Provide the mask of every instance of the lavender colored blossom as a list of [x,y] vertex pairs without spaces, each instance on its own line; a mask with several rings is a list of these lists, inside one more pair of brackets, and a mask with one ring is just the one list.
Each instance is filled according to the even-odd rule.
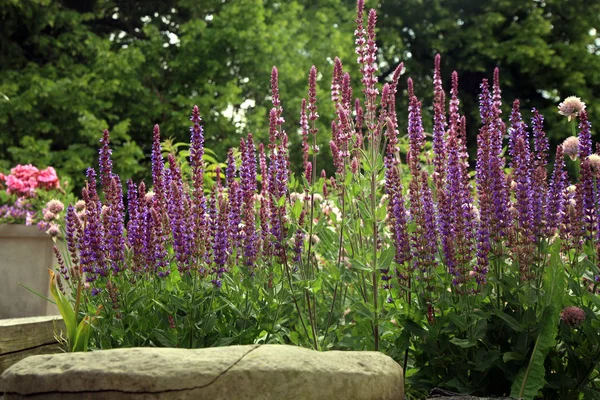
[[565,198],[564,194],[567,184],[567,174],[565,170],[565,165],[563,147],[559,145],[557,147],[554,168],[550,183],[548,194],[548,206],[546,210],[546,233],[552,235],[558,228],[561,224],[565,210]]
[[425,137],[422,123],[421,110],[421,104],[415,95],[410,100],[408,111],[408,135],[410,144],[410,148],[408,158],[408,163],[411,173],[414,177],[418,168],[419,158],[421,152],[424,145]]
[[107,276],[107,269],[105,263],[105,255],[106,253],[104,228],[101,219],[101,204],[98,199],[96,191],[96,173],[92,168],[88,168],[87,173],[87,185],[82,192],[82,196],[86,204],[85,216],[86,222],[83,233],[83,239],[80,243],[80,253],[82,268],[82,272],[86,273],[86,281],[92,282],[100,276]]
[[402,266],[409,262],[411,257],[409,243],[408,234],[406,229],[407,225],[402,183],[400,178],[399,169],[399,165],[389,154],[386,158],[386,190],[389,198],[388,209],[388,216],[390,223],[390,227],[396,252],[394,259],[397,264]]
[[533,167],[532,180],[532,204],[534,220],[534,224],[536,232],[540,233],[543,228],[543,218],[546,213],[547,203],[547,193],[548,189],[546,168],[547,164],[547,155],[549,147],[548,139],[543,129],[543,125],[544,117],[535,109],[533,109],[532,126],[534,145],[535,158]]
[[164,178],[164,162],[162,156],[162,152],[160,140],[160,129],[158,124],[154,126],[153,133],[152,162],[152,169],[153,189],[155,194],[154,201],[157,206],[159,213],[163,213],[166,202],[166,194],[168,190],[168,186],[163,182]]
[[185,217],[185,204],[183,184],[180,171],[176,161],[173,155],[169,153],[170,177],[170,183],[168,195],[167,211],[173,237],[173,246],[178,263],[178,268],[180,272],[189,269],[190,257],[193,249],[190,246],[192,231]]
[[76,266],[79,265],[78,241],[82,239],[83,233],[83,228],[73,206],[69,204],[65,218],[65,225],[67,249],[68,249],[70,256],[71,263]]
[[337,102],[341,100],[341,89],[342,77],[343,73],[341,60],[337,57],[335,57],[334,62],[334,67],[332,76],[331,91],[331,98],[333,102]]
[[112,159],[111,161],[112,150],[109,146],[110,142],[109,131],[105,129],[103,132],[103,136],[100,142],[102,146],[99,151],[99,171],[101,180],[101,184],[104,191],[107,192],[110,190],[111,181],[113,176],[112,171]]
[[[256,157],[253,139],[251,134],[249,134],[246,141],[242,140],[240,146],[242,153],[242,164],[240,170],[240,186],[242,194],[243,203],[242,208],[244,228],[242,253],[245,264],[248,268],[252,269],[258,255],[258,239],[256,231],[255,210],[255,203],[254,198],[257,186],[256,179]],[[267,171],[263,170],[262,159],[261,157],[261,171],[263,175],[263,183],[267,180],[265,174]],[[263,155],[265,150],[261,149]]]
[[581,111],[579,115],[580,119],[579,128],[579,133],[578,137],[579,141],[579,156],[581,160],[586,159],[592,152],[591,126],[591,124],[588,119],[586,111]]
[[228,215],[227,204],[224,200],[220,191],[218,197],[214,189],[212,197],[210,202],[214,201],[213,198],[217,200],[217,204],[214,205],[214,214],[211,219],[211,224],[215,224],[210,229],[214,232],[213,241],[213,261],[215,264],[216,274],[219,279],[225,271],[225,266],[227,262],[229,242],[228,241]]
[[118,273],[122,269],[124,261],[125,245],[125,239],[123,235],[124,231],[124,212],[122,186],[118,175],[113,175],[110,185],[110,189],[108,199],[108,208],[104,220],[104,224],[106,231],[106,242],[108,253],[112,268],[114,273]]
[[[306,111],[307,104],[305,99],[302,100],[300,119],[300,123],[302,138],[303,165],[306,177],[309,174],[306,174],[306,170],[309,158],[309,142],[308,144],[309,128],[308,121]],[[306,178],[309,180],[310,182],[310,178]]]

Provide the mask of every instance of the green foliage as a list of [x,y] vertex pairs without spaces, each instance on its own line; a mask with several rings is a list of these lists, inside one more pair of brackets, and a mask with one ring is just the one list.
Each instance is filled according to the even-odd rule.
[[[186,123],[192,105],[197,103],[210,128],[206,133],[207,146],[215,151],[218,159],[224,159],[228,148],[238,146],[240,138],[249,130],[262,140],[267,138],[267,108],[265,96],[268,92],[270,68],[275,64],[288,79],[281,87],[282,95],[289,100],[290,112],[284,112],[294,149],[299,150],[297,109],[305,92],[306,78],[297,71],[306,71],[313,62],[324,70],[332,64],[331,55],[339,55],[356,72],[351,38],[341,32],[350,30],[354,9],[344,7],[342,0],[322,2],[287,1],[283,4],[261,0],[239,1],[164,1],[159,7],[154,3],[99,1],[84,2],[65,0],[49,2],[42,0],[27,0],[20,2],[3,2],[0,6],[3,23],[0,39],[4,49],[0,58],[0,169],[34,160],[53,165],[61,175],[69,177],[76,187],[81,187],[83,173],[88,166],[95,164],[99,131],[109,128],[115,148],[114,158],[117,171],[124,180],[131,178],[148,180],[149,147],[144,147],[151,137],[153,123],[160,123],[163,133],[179,141],[188,141],[189,133]],[[330,88],[330,76],[323,76],[319,81],[319,90],[324,93]],[[329,130],[329,120],[318,123],[321,131]],[[334,115],[328,103],[322,110],[324,115]]]
[[[67,298],[58,288],[56,280],[56,276],[54,272],[49,269],[50,279],[50,292],[57,306],[65,324],[67,337],[66,345],[69,352],[87,351],[91,332],[91,325],[93,321],[93,317],[89,316],[85,316],[79,320],[76,310]],[[79,286],[77,290],[80,292],[82,288]],[[76,308],[78,304],[76,302]]]
[[[545,117],[545,130],[555,144],[566,137],[565,123],[555,110],[560,100],[572,95],[581,97],[587,105],[592,123],[599,125],[600,105],[595,94],[600,91],[600,0],[578,0],[566,2],[561,0],[527,1],[515,0],[498,0],[490,1],[468,0],[453,1],[441,0],[381,0],[378,38],[381,42],[382,58],[390,67],[382,67],[383,76],[389,76],[398,62],[403,61],[407,71],[414,80],[416,95],[429,105],[433,97],[430,80],[436,53],[442,54],[442,71],[447,71],[442,77],[446,87],[450,87],[450,71],[459,71],[460,100],[471,113],[466,114],[470,148],[474,148],[478,130],[476,109],[479,86],[483,78],[492,79],[491,72],[498,65],[503,83],[504,113],[509,112],[513,99],[520,99],[522,107],[529,109],[536,107]],[[402,99],[401,109],[405,109],[406,100]]]

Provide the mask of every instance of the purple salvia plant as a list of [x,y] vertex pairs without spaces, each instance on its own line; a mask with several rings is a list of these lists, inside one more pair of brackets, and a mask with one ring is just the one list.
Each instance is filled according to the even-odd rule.
[[334,62],[334,67],[332,76],[331,93],[331,98],[334,103],[336,103],[341,100],[341,90],[343,70],[341,60],[337,57],[335,57]]
[[130,179],[128,182],[128,191],[127,195],[128,199],[128,205],[127,207],[129,218],[127,229],[127,234],[128,244],[133,254],[133,263],[132,268],[134,271],[138,271],[142,269],[145,256],[143,245],[145,238],[145,234],[144,230],[146,226],[144,219],[145,216],[140,212],[140,200],[138,196],[138,188],[134,182]]
[[396,249],[395,261],[403,271],[405,266],[409,264],[411,256],[410,251],[410,245],[407,231],[406,210],[404,201],[403,188],[399,173],[400,165],[394,162],[386,171],[386,185],[390,203],[388,214],[390,222],[394,245]]
[[307,169],[307,166],[309,162],[309,141],[308,143],[309,135],[309,129],[308,118],[306,113],[306,109],[307,105],[306,99],[302,99],[300,119],[300,124],[302,139],[303,164],[303,168],[305,172],[305,176],[310,176],[306,173]]
[[123,235],[124,231],[124,213],[123,196],[121,183],[118,175],[113,175],[106,205],[107,209],[104,215],[104,222],[106,243],[108,252],[108,256],[114,273],[120,272],[125,260],[125,239]]
[[519,228],[521,229],[523,234],[532,238],[533,222],[534,222],[532,202],[533,193],[532,182],[532,159],[529,142],[529,136],[525,124],[522,120],[519,110],[519,101],[515,100],[511,117],[511,134],[509,140],[509,153],[511,156],[511,166],[513,169],[513,179],[516,184],[515,195],[515,207],[517,211]]
[[435,221],[434,209],[431,191],[427,183],[426,177],[422,176],[419,161],[419,156],[423,148],[425,136],[423,130],[421,114],[421,105],[417,98],[413,95],[409,107],[409,120],[408,133],[410,144],[410,148],[408,156],[408,163],[411,174],[411,181],[409,187],[410,213],[411,220],[415,225],[415,231],[411,233],[410,238],[412,253],[412,268],[420,273],[430,272],[436,263],[432,256],[437,253],[437,232]]
[[442,86],[440,67],[440,56],[438,53],[435,58],[434,75],[434,112],[433,133],[434,171],[434,184],[438,191],[441,190],[445,176],[445,167],[447,163],[446,145],[445,140],[446,127],[445,104],[445,95]]
[[152,264],[151,264],[154,271],[159,277],[164,278],[170,274],[170,270],[168,266],[168,259],[167,261],[168,254],[164,245],[165,243],[161,220],[162,219],[157,210],[153,206],[146,215],[148,216],[148,231],[151,232],[150,236],[150,240],[148,243],[148,248]]
[[[301,264],[302,258],[302,254],[304,246],[305,233],[302,228],[304,224],[305,216],[306,212],[303,209],[298,220],[298,227],[294,235],[293,262],[297,265]],[[297,269],[297,267],[294,268]]]
[[[502,110],[501,91],[499,81],[499,69],[495,67],[494,74],[492,105],[492,111],[494,118],[492,129],[490,133],[491,159],[490,169],[491,191],[491,195],[494,206],[494,211],[491,221],[491,225],[495,228],[491,234],[495,242],[500,242],[502,237],[506,235],[508,228],[511,223],[509,210],[509,194],[507,188],[507,178],[504,170],[505,164],[505,160],[502,154],[503,150],[503,139],[506,128],[501,116]],[[496,246],[499,250],[502,246]]]
[[579,125],[579,132],[578,136],[579,142],[579,156],[580,160],[585,160],[588,156],[592,154],[591,124],[588,119],[587,112],[584,110],[579,113],[580,122]]
[[[246,266],[252,271],[258,254],[258,237],[256,232],[255,209],[256,177],[256,160],[255,149],[253,139],[250,133],[245,142],[242,138],[240,145],[240,149],[242,153],[242,162],[240,170],[240,189],[242,194],[243,234],[243,245],[242,254]],[[266,165],[262,166],[262,157],[261,159],[261,171],[263,174],[263,186],[266,179]],[[261,148],[263,155],[265,148]]]
[[364,120],[363,109],[360,104],[360,99],[356,98],[355,100],[354,111],[356,115],[355,122],[355,127],[356,133],[355,131],[356,138],[354,148],[358,149],[362,148],[363,144],[363,126]]
[[511,157],[511,166],[513,170],[513,178],[515,189],[514,211],[517,224],[512,239],[513,254],[517,261],[521,272],[521,279],[531,279],[535,276],[531,270],[532,256],[533,252],[532,245],[535,241],[534,228],[532,173],[532,158],[529,143],[529,139],[525,124],[522,120],[519,110],[519,101],[515,100],[510,119],[511,125],[509,143],[509,153]]
[[220,190],[217,195],[217,189],[215,188],[212,193],[211,200],[211,230],[213,233],[213,240],[212,247],[214,267],[212,272],[214,276],[212,282],[217,288],[221,288],[221,279],[223,274],[227,271],[226,267],[228,255],[228,214],[227,205]]
[[110,144],[109,131],[105,129],[103,132],[102,140],[101,138],[100,142],[102,146],[99,151],[99,171],[102,189],[103,189],[105,193],[109,193],[111,182],[113,176],[112,169],[112,162],[111,157],[112,153],[112,149],[110,149]]
[[85,218],[86,222],[84,228],[82,241],[80,241],[80,253],[82,268],[82,272],[86,274],[86,282],[94,282],[98,277],[107,275],[107,269],[105,263],[105,254],[106,252],[104,234],[104,229],[101,219],[101,203],[99,202],[96,190],[96,174],[94,169],[88,167],[87,174],[87,185],[81,193],[86,205]]
[[191,252],[189,236],[192,235],[192,230],[185,217],[186,212],[185,208],[184,189],[180,171],[175,158],[172,154],[169,154],[170,175],[167,208],[171,230],[173,237],[173,246],[176,258],[178,262],[178,268],[180,272],[185,271],[189,268]]
[[155,124],[153,131],[152,163],[153,190],[155,194],[154,201],[160,214],[164,212],[166,201],[166,194],[169,188],[164,183],[164,162],[162,156],[162,152],[160,140],[160,129],[158,124]]
[[479,224],[477,228],[477,264],[473,271],[481,275],[480,271],[485,271],[488,267],[489,254],[491,250],[490,234],[493,217],[493,188],[492,184],[494,151],[492,145],[492,138],[495,118],[493,112],[493,105],[489,90],[487,79],[484,79],[481,85],[481,92],[479,96],[479,102],[480,116],[482,123],[479,134],[477,138],[477,153],[476,176],[477,189],[479,206]]
[[241,205],[242,199],[239,184],[235,178],[237,174],[237,170],[233,150],[231,148],[228,153],[228,159],[226,173],[226,178],[228,190],[228,218],[227,229],[229,240],[228,252],[231,254],[234,248],[239,246],[241,238],[239,227],[241,222]]
[[410,147],[408,157],[408,164],[413,178],[418,178],[417,170],[419,169],[419,157],[425,140],[425,136],[422,124],[421,105],[416,96],[412,96],[410,100],[408,112],[408,132]]
[[203,159],[204,153],[204,134],[198,107],[195,105],[192,111],[192,115],[190,119],[193,124],[190,128],[191,137],[190,154],[190,165],[192,169],[192,176],[193,186],[191,207],[191,211],[194,225],[196,228],[195,241],[193,245],[194,250],[193,253],[196,260],[200,259],[206,250],[205,245],[206,241],[203,234],[207,231],[206,210],[206,199],[204,193],[204,163]]
[[547,170],[546,172],[549,144],[548,139],[543,129],[543,125],[544,117],[535,109],[533,109],[532,126],[535,159],[534,160],[532,181],[533,189],[532,203],[534,218],[534,224],[536,233],[541,234],[544,225],[547,221],[544,223],[543,219],[546,214],[548,195]]
[[67,248],[69,252],[70,256],[71,264],[77,268],[79,268],[79,261],[78,242],[82,240],[83,232],[83,228],[80,220],[73,206],[69,204],[66,214],[65,219],[66,229],[66,238]]
[[554,235],[556,231],[561,225],[565,210],[565,191],[567,184],[567,175],[565,168],[564,154],[562,144],[557,147],[553,173],[550,181],[550,185],[548,193],[548,206],[546,210],[546,215],[545,219],[546,223],[546,234],[550,235]]
[[587,159],[581,159],[580,183],[577,186],[577,213],[583,218],[581,219],[584,238],[587,240],[592,239],[595,226],[596,217],[594,209],[595,203],[595,179],[589,160]]

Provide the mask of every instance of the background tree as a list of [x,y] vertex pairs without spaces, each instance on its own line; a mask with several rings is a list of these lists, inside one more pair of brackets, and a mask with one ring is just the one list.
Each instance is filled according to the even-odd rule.
[[[353,40],[355,0],[202,0],[4,0],[0,8],[0,171],[19,163],[34,163],[41,167],[52,165],[81,186],[84,168],[94,164],[101,129],[108,128],[115,143],[114,164],[123,177],[148,177],[149,149],[152,125],[159,122],[164,137],[187,142],[191,106],[198,103],[206,126],[207,145],[223,160],[228,147],[237,145],[241,136],[250,130],[260,139],[266,139],[269,103],[269,74],[273,64],[279,67],[281,96],[295,165],[300,165],[298,127],[300,101],[306,96],[308,68],[314,63],[319,71],[319,98],[328,97],[334,56],[339,56],[352,76],[356,95],[360,95]],[[446,91],[452,70],[460,72],[460,98],[469,114],[469,135],[472,146],[478,129],[476,101],[482,77],[490,78],[494,67],[499,65],[505,98],[520,98],[523,109],[538,108],[545,114],[549,135],[557,141],[570,132],[564,120],[555,112],[560,98],[577,94],[586,102],[592,122],[599,122],[600,102],[592,97],[600,91],[600,41],[596,27],[600,27],[600,0],[535,0],[384,0],[366,2],[379,10],[380,81],[384,81],[400,60],[405,62],[407,75],[415,79],[417,94],[426,106],[431,104],[433,57],[440,52]],[[328,153],[329,120],[334,111],[321,102],[319,128],[322,152]],[[401,125],[406,107],[405,93],[400,92],[398,102]]]
[[[575,0],[567,2],[559,0],[382,0],[380,4],[379,33],[383,57],[391,66],[383,71],[383,75],[391,73],[396,62],[404,61],[408,75],[415,79],[415,92],[427,106],[432,104],[432,73],[435,54],[440,52],[445,90],[449,93],[451,72],[455,70],[459,73],[460,99],[469,114],[468,131],[471,146],[475,146],[475,137],[479,127],[477,97],[482,79],[487,78],[491,81],[494,67],[499,66],[504,99],[520,99],[522,108],[526,111],[534,107],[544,114],[548,134],[555,142],[571,133],[565,118],[557,114],[557,104],[567,96],[577,95],[586,103],[592,123],[600,123],[600,35],[600,0]],[[512,104],[504,104],[506,116]],[[525,112],[523,117],[529,117],[530,113]],[[401,101],[406,104],[405,95]]]

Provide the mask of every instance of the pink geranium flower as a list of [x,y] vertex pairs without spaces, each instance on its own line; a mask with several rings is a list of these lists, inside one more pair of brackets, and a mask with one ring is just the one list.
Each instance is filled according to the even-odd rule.
[[37,179],[40,185],[40,187],[44,188],[48,190],[52,189],[56,189],[60,187],[59,179],[53,167],[49,167],[39,172]]
[[11,169],[11,173],[5,178],[8,193],[15,193],[19,195],[33,196],[38,185],[38,180],[39,170],[34,166],[30,164],[25,165],[18,165]]

